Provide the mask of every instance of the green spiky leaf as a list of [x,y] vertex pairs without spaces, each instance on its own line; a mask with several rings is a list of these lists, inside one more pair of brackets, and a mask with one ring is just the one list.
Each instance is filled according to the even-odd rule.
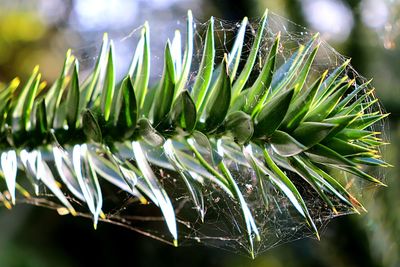
[[197,121],[197,117],[196,108],[194,103],[188,91],[183,91],[177,98],[171,111],[171,116],[172,120],[176,122],[181,128],[189,132],[191,132],[195,128]]
[[159,87],[155,96],[155,100],[153,106],[153,123],[157,125],[165,119],[171,108],[172,103],[173,99],[175,84],[175,70],[172,56],[171,51],[171,46],[168,41],[165,50],[164,69],[162,77],[160,82]]
[[294,92],[294,88],[286,91],[276,96],[267,102],[265,104],[258,115],[255,118],[255,137],[266,136],[270,136],[281,124],[286,114],[293,96]]
[[67,121],[69,129],[75,129],[75,128],[77,124],[79,108],[79,83],[78,72],[79,72],[77,63],[75,63],[70,87],[68,91],[66,102],[67,109],[66,116]]

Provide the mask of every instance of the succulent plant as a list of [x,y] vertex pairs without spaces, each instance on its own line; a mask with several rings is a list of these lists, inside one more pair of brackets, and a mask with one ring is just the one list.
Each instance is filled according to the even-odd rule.
[[[239,231],[247,240],[249,251],[253,256],[255,246],[264,237],[259,228],[264,217],[259,214],[271,208],[271,192],[279,192],[308,227],[318,236],[318,228],[306,202],[315,201],[330,214],[340,213],[337,207],[345,207],[345,211],[360,211],[365,209],[349,189],[344,172],[354,181],[354,177],[375,185],[384,185],[381,181],[365,172],[365,166],[389,166],[380,158],[379,147],[385,143],[371,126],[387,116],[380,111],[374,111],[371,107],[376,105],[370,83],[347,77],[349,60],[331,70],[311,72],[320,44],[320,37],[315,35],[303,45],[298,46],[281,65],[278,57],[282,49],[280,32],[275,33],[266,55],[260,53],[260,46],[266,34],[268,15],[267,11],[260,21],[249,54],[241,53],[248,23],[246,17],[237,31],[232,49],[217,61],[213,17],[208,23],[201,60],[197,70],[192,70],[194,26],[190,10],[187,19],[186,45],[183,57],[174,47],[181,49],[180,37],[167,42],[165,48],[163,73],[158,82],[150,84],[150,53],[149,26],[145,23],[129,70],[121,82],[116,80],[113,42],[105,35],[99,56],[93,70],[83,82],[79,76],[79,61],[68,51],[59,77],[48,89],[42,80],[37,66],[23,87],[17,78],[0,90],[0,125],[1,177],[5,180],[6,192],[0,196],[5,206],[10,208],[16,199],[40,205],[39,199],[51,199],[51,206],[57,208],[60,213],[83,214],[84,205],[89,210],[96,227],[98,220],[113,221],[103,210],[104,198],[113,198],[112,194],[123,191],[130,203],[148,203],[159,208],[169,232],[165,238],[176,244],[180,240],[176,201],[180,196],[190,200],[190,216],[200,224],[208,222],[208,200],[214,192],[226,196],[232,205],[239,209],[243,228]],[[185,185],[185,191],[175,192],[172,180]],[[315,194],[303,194],[302,188],[312,189]],[[240,170],[248,174],[238,181]],[[244,181],[254,187],[250,194]]]

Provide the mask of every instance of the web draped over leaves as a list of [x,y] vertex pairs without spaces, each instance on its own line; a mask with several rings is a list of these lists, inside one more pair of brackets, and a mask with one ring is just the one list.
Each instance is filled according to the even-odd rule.
[[136,49],[128,72],[122,81],[116,80],[113,42],[105,36],[94,66],[85,79],[80,78],[79,61],[68,51],[60,76],[54,84],[46,88],[41,81],[39,70],[35,68],[29,80],[20,87],[18,78],[0,90],[0,138],[2,191],[0,199],[10,209],[14,203],[26,203],[53,208],[61,214],[69,214],[92,218],[95,227],[104,222],[113,223],[174,245],[202,244],[245,253],[253,256],[274,246],[308,236],[319,237],[319,233],[333,217],[362,212],[364,208],[359,200],[368,187],[383,185],[379,167],[389,166],[380,157],[381,145],[385,144],[383,119],[385,115],[374,94],[372,85],[352,68],[346,58],[308,30],[272,13],[252,22],[246,19],[237,23],[212,18],[207,23],[193,22],[190,11],[183,37],[178,31],[165,47],[163,75],[153,75],[150,28],[147,23],[141,28]]

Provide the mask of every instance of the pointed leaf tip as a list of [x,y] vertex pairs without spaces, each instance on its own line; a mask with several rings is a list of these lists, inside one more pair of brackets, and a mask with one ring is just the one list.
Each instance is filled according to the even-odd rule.
[[112,101],[114,96],[115,88],[115,74],[114,51],[114,47],[112,39],[110,42],[107,59],[106,71],[104,81],[104,85],[103,90],[101,94],[101,108],[106,122],[109,120],[111,111]]
[[79,83],[79,65],[78,60],[75,60],[71,83],[68,91],[67,96],[66,102],[68,107],[66,117],[68,125],[69,130],[73,130],[76,128],[77,124],[78,113],[79,107],[79,96],[80,92]]

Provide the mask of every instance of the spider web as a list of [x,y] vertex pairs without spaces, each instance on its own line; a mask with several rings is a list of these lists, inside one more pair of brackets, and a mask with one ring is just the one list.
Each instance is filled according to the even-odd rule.
[[[155,148],[148,148],[146,152],[153,169],[170,197],[174,207],[178,225],[179,245],[190,245],[197,244],[216,247],[248,255],[251,249],[246,232],[246,226],[239,203],[230,197],[217,186],[205,181],[203,189],[205,212],[204,222],[199,216],[193,205],[184,183],[175,172],[156,164],[158,160],[165,158],[162,151]],[[261,241],[255,241],[255,255],[278,245],[314,235],[290,202],[282,193],[271,185],[266,184],[268,195],[266,201],[261,195],[255,173],[251,168],[228,160],[227,165],[238,185],[252,213],[260,233]],[[104,200],[103,209],[105,216],[101,221],[118,225],[170,244],[171,238],[160,210],[153,204],[144,204],[130,194],[102,181],[101,185]],[[249,81],[251,85],[261,70],[277,34],[281,32],[281,41],[277,61],[278,66],[286,62],[298,47],[307,43],[315,33],[271,12],[268,16],[267,26],[261,43],[257,61]],[[287,172],[303,197],[311,215],[321,232],[330,220],[338,216],[354,213],[349,207],[342,204],[340,200],[332,196],[332,201],[337,209],[337,215],[332,211],[311,187],[293,173]],[[320,48],[313,64],[307,82],[308,86],[327,69],[330,73],[348,59],[336,51],[321,39]],[[215,63],[221,62],[225,53],[230,52],[241,23],[214,19],[216,55]],[[188,87],[192,87],[200,65],[208,23],[202,23],[197,21],[195,25],[195,47]],[[22,202],[57,209],[61,215],[65,210],[58,204],[57,200],[44,185],[39,185],[39,194],[32,198],[18,200]],[[80,60],[83,74],[91,69],[97,57],[98,46],[87,46],[73,52]],[[369,186],[340,170],[334,177],[340,177],[341,181],[354,196],[361,197]],[[151,47],[152,55],[151,61],[152,71],[150,83],[161,77],[163,56],[163,46],[152,41]],[[256,19],[248,24],[238,72],[243,67],[250,52],[260,19]],[[84,203],[69,193],[68,198],[77,208],[78,216],[92,218]],[[137,42],[140,32],[139,28],[116,41],[117,53],[119,45]],[[356,79],[356,84],[362,84],[367,80],[349,66],[343,74]],[[374,131],[385,133],[385,123],[377,123],[372,126]],[[369,107],[370,111],[384,111],[378,102]],[[154,29],[151,36],[165,36],[161,29]],[[373,168],[379,173],[371,173],[378,177],[384,178],[381,168]],[[371,93],[364,101],[369,103],[377,98]],[[183,35],[181,40],[185,40],[183,23],[178,23]],[[360,93],[359,98],[371,89],[370,85]],[[55,175],[56,171],[53,162],[47,162]],[[387,136],[381,136],[385,140]]]

